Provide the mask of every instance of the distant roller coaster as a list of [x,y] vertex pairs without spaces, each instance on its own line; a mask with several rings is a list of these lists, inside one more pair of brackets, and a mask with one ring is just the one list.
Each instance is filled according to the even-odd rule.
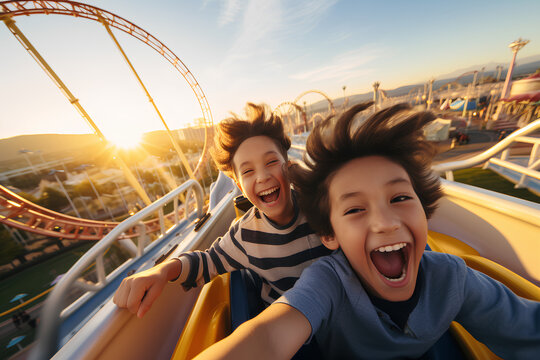
[[[300,127],[304,127],[302,131],[306,131],[310,124],[315,120],[317,115],[322,118],[322,115],[318,113],[313,116],[308,121],[306,111],[298,103],[302,97],[310,93],[322,95],[328,101],[329,107],[329,112],[334,115],[336,112],[333,102],[325,93],[319,90],[308,90],[303,92],[299,95],[291,102],[283,102],[278,105],[274,110],[274,112],[278,112],[282,117],[287,117],[289,121],[289,127],[292,134]],[[304,124],[298,124],[296,120],[294,125],[291,120],[289,115],[295,111],[301,114],[304,120]],[[285,112],[285,110],[288,105],[288,107]]]
[[301,94],[297,96],[293,102],[293,103],[298,104],[298,101],[304,96],[310,93],[320,94],[321,95],[328,101],[329,105],[329,109],[332,114],[335,114],[336,111],[334,105],[332,101],[324,92],[317,90],[308,90],[301,93]]
[[[66,15],[100,22],[109,30],[108,26],[113,27],[141,41],[156,51],[177,69],[190,86],[198,101],[204,118],[206,131],[203,152],[194,172],[200,171],[207,155],[210,144],[209,138],[213,123],[211,111],[206,97],[198,82],[183,62],[165,45],[155,37],[135,24],[115,14],[91,5],[70,1],[62,1],[47,0],[43,1],[6,1],[0,2],[0,18],[19,41],[44,69],[64,94],[71,95],[70,102],[75,105],[79,102],[64,88],[60,80],[51,75],[52,70],[47,68],[43,63],[29,47],[24,37],[14,25],[13,17],[42,14],[49,15]],[[8,190],[0,185],[0,222],[9,226],[35,233],[66,239],[98,240],[110,231],[118,223],[87,220],[69,216],[46,209],[30,202]],[[160,227],[159,218],[145,223],[147,232],[151,232]],[[126,232],[126,237],[136,236],[136,230]],[[84,110],[78,109],[84,117]]]

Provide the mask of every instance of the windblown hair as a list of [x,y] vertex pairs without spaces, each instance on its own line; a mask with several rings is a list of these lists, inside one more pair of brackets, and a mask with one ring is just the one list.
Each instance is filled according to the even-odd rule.
[[275,143],[286,161],[288,159],[287,152],[291,145],[291,140],[285,133],[282,119],[277,115],[272,113],[270,109],[265,105],[258,105],[251,103],[247,103],[245,111],[246,113],[246,119],[241,118],[235,114],[230,118],[225,119],[218,124],[214,142],[215,147],[211,150],[211,154],[218,168],[229,176],[235,176],[235,171],[233,163],[233,158],[237,150],[243,141],[251,137],[258,136],[267,136]]
[[351,107],[336,120],[331,115],[313,129],[307,141],[304,159],[307,168],[296,165],[289,169],[289,176],[298,193],[299,204],[309,223],[319,235],[334,235],[330,219],[330,210],[329,187],[333,175],[344,165],[353,159],[369,156],[382,156],[402,166],[409,175],[413,187],[421,202],[427,218],[431,216],[436,208],[436,202],[442,195],[439,178],[430,171],[431,160],[435,154],[435,148],[425,140],[422,127],[436,118],[431,112],[411,112],[408,104],[399,104],[377,112],[366,119],[363,123],[356,127],[356,120],[360,120],[356,115],[371,106],[372,101]]

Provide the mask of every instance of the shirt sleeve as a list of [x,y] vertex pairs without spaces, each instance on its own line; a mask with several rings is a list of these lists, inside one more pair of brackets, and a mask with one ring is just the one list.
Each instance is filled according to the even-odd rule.
[[180,255],[183,264],[188,263],[189,267],[187,274],[180,278],[185,279],[181,284],[186,290],[203,285],[211,281],[215,276],[236,270],[248,267],[249,261],[244,248],[240,237],[242,221],[238,221],[230,227],[228,231],[223,237],[219,238],[212,244],[210,248],[204,251],[196,251],[185,253]]
[[310,342],[313,336],[322,327],[326,326],[336,308],[336,305],[343,294],[341,290],[341,282],[334,268],[326,260],[319,260],[304,270],[301,276],[292,288],[283,294],[276,302],[290,305],[302,313],[307,319],[311,326],[311,333],[309,338],[306,343]]
[[476,270],[465,266],[464,277],[463,305],[456,319],[462,325],[478,340],[484,343],[495,353],[499,356],[506,359],[528,359],[537,358],[540,353],[540,303],[519,297],[503,284]]

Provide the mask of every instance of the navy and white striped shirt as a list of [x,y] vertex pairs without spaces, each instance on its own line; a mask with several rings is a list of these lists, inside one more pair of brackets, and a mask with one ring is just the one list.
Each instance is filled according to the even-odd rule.
[[189,271],[182,285],[187,289],[205,284],[218,275],[240,269],[250,269],[257,273],[262,280],[261,298],[269,305],[294,285],[304,269],[322,256],[328,255],[332,252],[322,245],[319,236],[315,234],[295,204],[295,215],[290,223],[284,226],[279,226],[272,222],[261,212],[257,208],[253,207],[229,229],[228,233],[214,242],[210,248],[205,251],[195,251],[180,255],[189,259]]

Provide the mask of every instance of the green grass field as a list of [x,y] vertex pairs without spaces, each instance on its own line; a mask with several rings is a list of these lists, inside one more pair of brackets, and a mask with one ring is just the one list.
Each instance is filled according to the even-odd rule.
[[[67,272],[76,261],[96,243],[94,242],[88,242],[80,246],[76,247],[54,257],[28,268],[1,281],[0,282],[0,313],[5,312],[20,303],[10,303],[10,301],[16,294],[23,293],[29,294],[22,300],[28,300],[37,295],[41,294],[45,291],[51,288],[50,283],[59,275]],[[35,337],[35,329],[31,328],[28,324],[22,324],[19,329],[12,328],[9,332],[7,327],[0,332],[0,360],[8,358],[18,350],[17,346],[7,349],[6,347],[10,340],[15,337],[21,335],[26,335],[25,339],[20,343],[24,347],[34,341]],[[121,249],[114,244],[110,249],[106,251],[105,262],[105,271],[108,273],[128,259],[128,255]],[[48,294],[46,294],[28,305],[23,306],[25,310],[42,302],[47,298]],[[89,267],[85,277],[88,280],[95,277],[95,272],[93,267]],[[11,320],[13,313],[0,317],[0,323]]]
[[454,171],[454,180],[463,183],[494,191],[537,203],[540,203],[540,197],[525,189],[515,189],[513,183],[505,179],[491,170],[486,170],[479,168],[472,168],[468,169],[465,169]]
[[[59,255],[24,270],[5,279],[0,282],[0,314],[18,304],[9,302],[16,295],[22,293],[28,294],[22,301],[26,301],[50,288],[50,284],[57,276],[66,272],[95,242],[90,242],[72,250]],[[0,322],[5,320],[5,317],[1,317]]]
[[[91,242],[75,248],[24,270],[5,279],[0,282],[0,314],[19,304],[19,302],[11,303],[10,301],[16,294],[23,293],[29,294],[22,301],[26,301],[50,288],[50,283],[59,275],[67,271],[95,242]],[[18,347],[14,346],[8,349],[6,347],[12,338],[22,335],[26,336],[20,344],[23,348],[34,342],[36,331],[27,324],[21,324],[20,328],[9,331],[2,331],[2,336],[0,336],[0,359],[6,359],[12,356],[18,351]],[[47,294],[23,308],[27,309],[45,300],[47,296]],[[11,320],[13,313],[0,317],[0,323]]]

